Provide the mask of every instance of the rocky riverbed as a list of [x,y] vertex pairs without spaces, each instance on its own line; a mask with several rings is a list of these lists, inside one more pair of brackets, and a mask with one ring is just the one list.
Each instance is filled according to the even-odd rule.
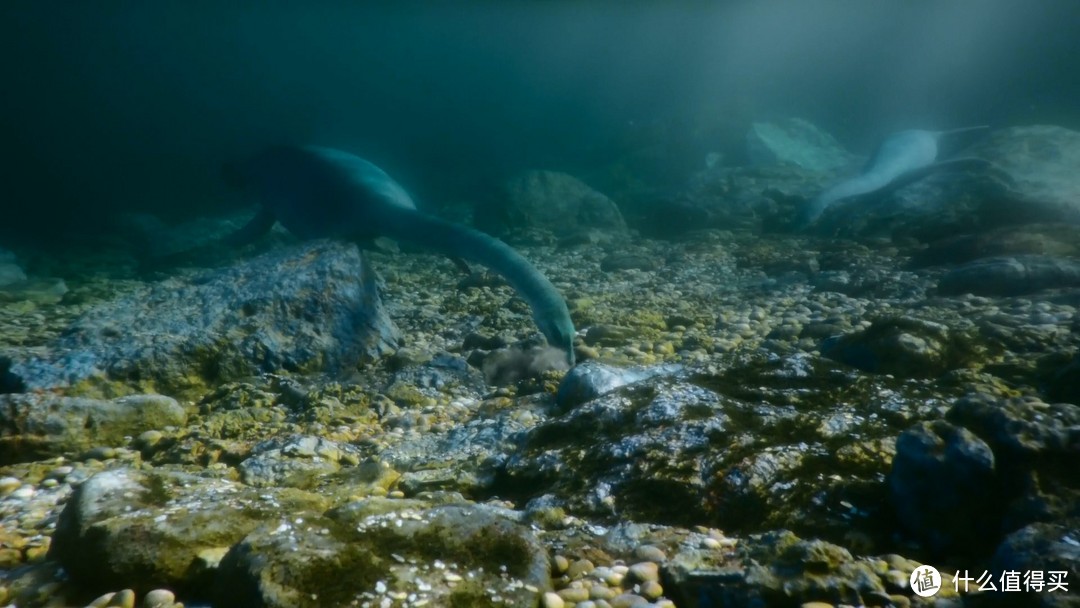
[[[563,236],[539,226],[505,236],[564,292],[579,333],[575,370],[544,369],[528,307],[506,286],[480,272],[466,278],[449,260],[418,252],[360,253],[351,245],[273,237],[252,248],[144,273],[120,250],[20,254],[19,294],[0,303],[0,602],[22,606],[512,606],[577,607],[1074,606],[1080,570],[1080,289],[1075,268],[1080,231],[1055,197],[1053,210],[1021,225],[973,225],[968,232],[937,236],[915,228],[940,216],[911,210],[861,227],[796,234],[769,228],[794,195],[778,194],[767,202],[714,208],[709,216],[735,218],[729,227],[668,225],[662,236],[587,224]],[[803,168],[782,165],[699,176],[682,201],[699,207],[782,191]],[[1070,592],[1015,593],[954,589],[954,572],[1002,578],[1008,573],[1064,572]],[[942,590],[928,599],[914,594],[909,578],[924,563],[942,572]],[[530,180],[562,194],[581,183],[553,187],[549,173]],[[612,209],[599,194],[582,204]]]

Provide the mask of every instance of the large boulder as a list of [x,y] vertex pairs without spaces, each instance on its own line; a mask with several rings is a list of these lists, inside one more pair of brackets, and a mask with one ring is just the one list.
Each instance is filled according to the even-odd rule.
[[849,236],[900,235],[930,241],[962,234],[983,233],[1011,225],[1047,222],[1080,222],[1080,172],[1075,171],[1080,161],[1080,132],[1054,126],[1037,125],[1002,129],[993,132],[956,156],[978,158],[989,162],[984,166],[970,165],[936,172],[921,180],[882,196],[870,195],[839,202],[825,211],[815,228],[816,232]]
[[514,176],[503,184],[502,196],[481,208],[475,215],[479,228],[498,234],[519,230],[540,229],[561,237],[594,230],[623,233],[627,228],[620,210],[612,200],[571,175],[553,171],[532,170]]
[[48,557],[59,561],[72,579],[94,593],[130,587],[141,593],[162,585],[198,597],[206,597],[219,560],[228,549],[261,524],[322,513],[330,502],[321,496],[292,489],[247,487],[227,480],[174,471],[117,469],[96,474],[78,487],[60,515]]
[[26,275],[22,268],[16,263],[15,255],[10,251],[0,248],[0,287],[27,280]]
[[765,164],[788,163],[813,171],[822,172],[830,172],[849,166],[854,160],[854,156],[845,150],[831,135],[805,120],[797,118],[790,118],[772,122],[754,122],[746,135],[748,154],[751,163],[759,165]]
[[108,401],[84,398],[62,397],[46,394],[0,394],[0,464],[37,460],[64,455],[71,455],[98,446],[115,447],[126,446],[129,438],[147,431],[161,430],[170,426],[182,426],[187,420],[187,412],[172,398],[159,395],[133,395]]
[[233,266],[188,277],[178,277],[149,285],[128,296],[90,310],[74,322],[43,355],[12,361],[7,373],[15,379],[4,384],[21,386],[25,390],[63,389],[72,393],[110,396],[135,392],[155,392],[174,395],[197,394],[218,383],[255,374],[280,370],[303,372],[343,370],[365,357],[377,357],[395,348],[398,332],[381,305],[374,275],[355,246],[324,240],[273,251]]
[[515,513],[482,505],[448,505],[425,509],[418,501],[369,499],[345,505],[320,518],[305,518],[261,527],[235,546],[222,561],[214,605],[277,608],[363,605],[389,606],[410,597],[409,604],[439,606],[537,606],[541,592],[550,585],[547,553],[530,529],[514,521]]
[[999,214],[1023,222],[1060,220],[1074,222],[1080,221],[1080,156],[1080,132],[1053,125],[1033,125],[1007,128],[995,131],[968,150],[968,154],[989,160],[1008,177],[1006,191],[1001,204],[1003,208],[995,209]]

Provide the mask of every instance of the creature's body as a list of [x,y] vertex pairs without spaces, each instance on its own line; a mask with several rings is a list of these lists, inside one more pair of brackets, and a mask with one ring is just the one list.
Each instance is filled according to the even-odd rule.
[[937,161],[939,142],[942,137],[969,131],[988,128],[981,126],[945,131],[907,130],[892,134],[879,146],[860,174],[842,182],[824,191],[804,208],[801,219],[803,224],[810,224],[817,220],[826,209],[837,202],[856,196],[872,194],[884,194],[919,180],[933,172],[944,169],[987,165],[985,160],[970,158],[962,158],[943,161]]
[[535,322],[550,344],[566,352],[567,363],[574,364],[573,340],[575,331],[564,300],[550,281],[511,247],[489,235],[420,212],[406,191],[378,167],[356,156],[334,149],[310,146],[296,147],[272,147],[249,160],[230,167],[230,177],[259,196],[263,207],[253,220],[229,239],[234,243],[248,242],[267,232],[276,221],[296,236],[303,239],[334,237],[362,241],[383,237],[410,243],[487,266],[502,276],[530,304]]

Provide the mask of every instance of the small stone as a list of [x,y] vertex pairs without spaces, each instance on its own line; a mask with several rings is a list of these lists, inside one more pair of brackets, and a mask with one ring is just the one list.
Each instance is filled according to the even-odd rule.
[[805,602],[800,605],[800,608],[835,608],[834,605],[826,602],[810,601],[812,602]]
[[63,479],[74,472],[75,468],[69,465],[64,465],[56,467],[49,472],[47,476],[58,479]]
[[89,449],[86,453],[83,454],[83,460],[92,460],[105,461],[116,457],[116,452],[115,448],[104,446],[100,446]]
[[563,574],[568,570],[569,566],[569,562],[567,558],[561,555],[556,555],[552,560],[552,566],[556,574]]
[[22,484],[20,480],[14,477],[2,477],[0,480],[0,496],[9,494],[20,487]]
[[142,433],[137,437],[135,445],[140,449],[146,449],[151,448],[160,443],[164,436],[160,431],[154,430],[149,430]]
[[578,588],[568,588],[560,590],[557,593],[564,601],[577,603],[585,601],[589,599],[589,590],[578,586]]
[[595,568],[594,564],[590,561],[586,559],[582,559],[574,562],[570,565],[567,571],[567,576],[572,580],[577,579],[592,572]]
[[588,601],[577,603],[574,608],[596,608],[596,603],[590,600],[586,600]]
[[910,575],[906,574],[902,571],[893,569],[886,572],[882,578],[887,589],[894,591],[901,591],[910,588]]
[[650,581],[643,583],[640,587],[639,592],[642,596],[651,601],[657,599],[663,595],[663,589],[659,582],[655,581]]
[[142,608],[171,608],[175,603],[175,594],[169,590],[163,589],[155,589],[146,594],[142,602]]
[[655,581],[659,581],[659,568],[657,564],[653,562],[641,562],[630,566],[629,573],[635,579],[641,582]]
[[589,588],[589,597],[593,600],[601,600],[599,599],[608,600],[614,598],[618,593],[617,591],[606,586],[597,584]]
[[609,602],[613,608],[643,608],[649,605],[649,601],[639,595],[626,593],[618,596],[614,598]]
[[564,599],[554,592],[545,592],[542,598],[542,608],[564,608],[565,604]]
[[663,599],[658,601],[654,604],[655,608],[677,608],[674,602],[667,599]]
[[722,545],[719,540],[711,537],[706,537],[702,542],[702,547],[706,549],[714,550],[721,549]]
[[116,594],[116,592],[109,592],[95,599],[84,608],[103,608],[107,606],[112,599]]
[[129,589],[125,589],[115,594],[106,606],[109,608],[134,608],[136,596],[133,590]]
[[666,561],[667,558],[665,552],[661,549],[653,545],[641,545],[636,548],[634,553],[637,558],[642,561],[661,562]]

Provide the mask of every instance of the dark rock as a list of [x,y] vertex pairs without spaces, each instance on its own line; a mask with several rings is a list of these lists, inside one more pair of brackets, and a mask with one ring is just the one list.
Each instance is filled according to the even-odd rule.
[[670,365],[650,367],[618,368],[595,361],[586,361],[570,371],[560,384],[556,398],[556,403],[559,411],[566,411],[610,392],[620,387],[656,376],[671,374],[681,368],[676,365]]
[[1032,255],[1060,258],[1067,257],[1080,257],[1080,226],[1067,224],[1030,224],[1026,225],[1010,225],[986,232],[971,234],[952,235],[933,242],[927,247],[913,254],[910,266],[916,268],[961,264],[984,258]]
[[376,357],[395,348],[398,332],[382,308],[373,274],[353,245],[322,241],[274,251],[229,268],[207,272],[191,279],[178,278],[151,285],[133,295],[90,310],[74,322],[44,356],[14,362],[9,369],[31,390],[65,389],[77,393],[121,394],[151,388],[166,394],[189,394],[204,391],[208,386],[233,379],[278,370],[301,372],[345,370],[363,357]]
[[715,522],[728,531],[783,527],[836,538],[851,531],[853,518],[863,521],[862,529],[872,535],[863,518],[881,508],[886,492],[881,482],[892,455],[892,437],[914,420],[939,412],[943,403],[915,386],[846,373],[827,360],[805,356],[736,358],[721,372],[686,371],[644,379],[588,400],[526,432],[523,445],[511,454],[490,492],[524,503],[546,494],[570,514],[685,525]]
[[901,434],[897,441],[896,452],[888,479],[891,502],[900,520],[910,534],[922,542],[932,551],[974,554],[993,546],[1000,534],[1001,509],[994,455],[989,446],[970,431],[939,420],[921,424]]
[[[981,606],[1017,608],[1074,608],[1080,604],[1074,590],[1075,582],[1080,579],[1080,521],[1075,517],[1057,522],[1033,524],[1010,534],[996,550],[990,563],[989,571],[996,573],[1014,572],[1021,578],[1018,585],[1022,592],[1002,591],[999,585],[999,593],[987,593]],[[1041,573],[1043,586],[1029,587],[1029,573]],[[1059,586],[1051,592],[1052,580],[1065,583],[1065,591]]]
[[1069,361],[1055,368],[1047,374],[1046,383],[1047,394],[1050,399],[1056,401],[1066,401],[1076,405],[1080,405],[1080,354],[1078,354]]
[[496,234],[502,234],[510,230],[531,229],[542,229],[561,237],[584,231],[597,229],[612,232],[622,233],[626,231],[626,225],[621,213],[615,203],[579,180],[569,175],[551,171],[527,171],[508,180],[504,185],[501,200],[494,201],[475,216],[485,221],[478,227]]
[[1028,255],[1022,256],[993,258],[977,260],[954,269],[941,278],[937,290],[944,295],[953,295],[966,293],[988,296],[1012,296],[1028,294],[1050,289],[1076,287],[1080,286],[1080,262],[1053,257]]
[[642,218],[639,228],[643,233],[656,236],[678,236],[690,231],[710,229],[764,231],[789,231],[791,219],[799,206],[822,189],[829,179],[827,175],[791,164],[774,164],[750,167],[718,167],[703,171],[693,177],[682,191],[676,194],[655,198],[639,212]]
[[1080,460],[1080,406],[1066,403],[1047,404],[1035,398],[998,398],[975,393],[958,400],[946,415],[947,420],[974,433],[992,449],[996,464],[995,492],[1002,519],[998,527],[1007,532],[1038,521],[1057,521],[1080,513],[1080,473],[1074,464]]
[[875,320],[869,328],[827,339],[821,345],[821,355],[868,372],[892,374],[901,377],[933,377],[957,368],[973,364],[984,350],[973,333],[949,328],[942,324],[905,317]]

